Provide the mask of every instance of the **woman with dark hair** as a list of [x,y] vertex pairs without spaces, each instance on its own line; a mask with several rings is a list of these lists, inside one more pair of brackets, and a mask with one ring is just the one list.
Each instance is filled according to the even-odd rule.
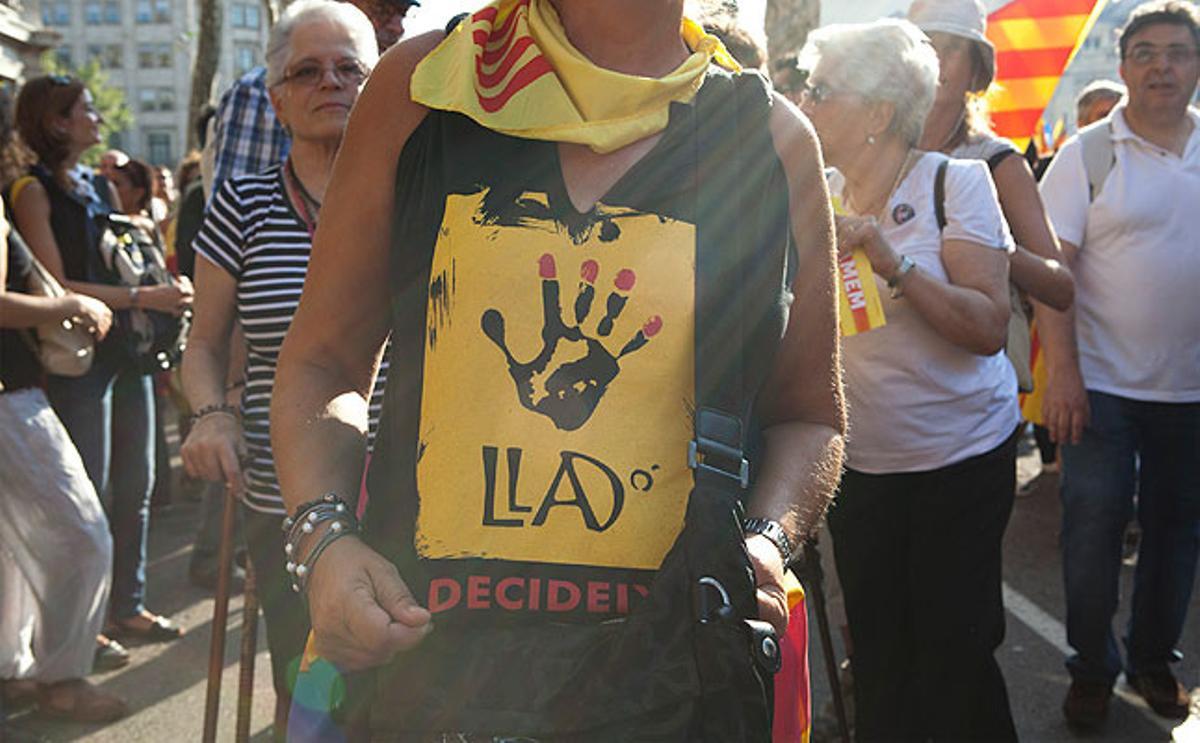
[[151,207],[155,188],[155,176],[152,167],[143,161],[132,157],[123,164],[114,167],[111,180],[120,198],[123,212],[128,215],[148,215]]
[[[105,268],[99,251],[103,217],[120,207],[120,199],[110,182],[79,163],[82,153],[100,142],[100,118],[82,81],[58,75],[28,80],[18,95],[16,116],[18,132],[39,160],[26,177],[19,179],[8,193],[16,226],[36,257],[59,282],[72,291],[98,299],[114,311],[136,308],[178,314],[191,303],[191,286],[174,284],[142,287],[120,286]],[[97,493],[107,494],[107,509],[114,543],[110,610],[111,632],[151,640],[176,640],[183,633],[166,619],[147,610],[144,603],[148,505],[154,461],[152,378],[134,365],[121,344],[111,338],[98,344],[91,370],[79,377],[48,376],[47,386],[50,402],[72,438]]]
[[[72,292],[56,298],[25,293],[34,267],[31,255],[0,212],[0,468],[6,483],[0,490],[0,628],[0,684],[6,704],[35,696],[43,713],[82,722],[110,721],[128,713],[123,701],[93,686],[83,678],[96,667],[127,663],[129,658],[111,646],[97,650],[94,639],[103,624],[109,591],[112,544],[103,509],[76,450],[39,386],[43,368],[19,331],[28,331],[39,325],[70,321],[88,329],[101,340],[111,325],[112,313],[102,301]],[[10,184],[25,168],[22,150],[11,135],[11,98],[0,93],[0,184]]]

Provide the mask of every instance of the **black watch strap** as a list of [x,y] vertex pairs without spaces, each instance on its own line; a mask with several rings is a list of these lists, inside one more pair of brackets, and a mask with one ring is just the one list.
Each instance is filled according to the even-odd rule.
[[779,522],[770,519],[758,518],[746,518],[743,523],[743,530],[745,534],[757,534],[767,537],[779,550],[785,567],[790,564],[794,551],[790,540],[785,530]]

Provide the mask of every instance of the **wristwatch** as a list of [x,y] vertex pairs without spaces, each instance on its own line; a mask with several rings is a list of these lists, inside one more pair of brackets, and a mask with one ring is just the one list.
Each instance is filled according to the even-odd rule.
[[790,540],[785,530],[780,523],[774,520],[761,518],[746,518],[743,523],[743,530],[746,535],[762,535],[769,539],[779,550],[785,567],[790,564],[793,554],[793,548]]
[[903,295],[903,290],[900,285],[903,280],[916,266],[915,262],[911,258],[903,254],[896,270],[891,278],[887,280],[887,286],[891,291],[890,296],[894,299],[898,298]]

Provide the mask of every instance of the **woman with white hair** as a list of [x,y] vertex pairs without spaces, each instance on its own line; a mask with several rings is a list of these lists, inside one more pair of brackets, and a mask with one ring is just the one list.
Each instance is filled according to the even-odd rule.
[[[230,178],[215,195],[194,243],[197,255],[195,320],[183,364],[183,381],[195,422],[181,450],[186,469],[194,476],[221,483],[243,495],[247,547],[258,577],[258,591],[266,622],[277,700],[276,731],[283,731],[291,701],[286,671],[299,660],[308,630],[307,611],[291,589],[284,562],[280,524],[285,513],[279,494],[270,442],[269,406],[278,352],[298,304],[307,271],[313,233],[332,167],[351,109],[379,54],[369,18],[351,4],[324,0],[302,0],[289,6],[272,30],[267,55],[267,80],[275,113],[292,136],[292,148],[287,160],[262,172]],[[226,371],[235,321],[241,324],[246,340],[245,379],[226,385]]]
[[1003,353],[1009,312],[1007,251],[1012,244],[986,165],[917,149],[937,85],[938,57],[925,36],[908,21],[886,20],[871,24],[830,26],[812,33],[800,59],[810,72],[801,106],[817,129],[827,162],[841,173],[833,187],[846,212],[837,218],[839,252],[863,251],[869,259],[881,292],[886,325],[843,339],[850,430],[845,473],[829,520],[853,644],[858,740],[956,740],[1016,738],[1004,682],[993,655],[1004,634],[1000,585],[1001,541],[1013,500],[1016,429],[1019,421],[1015,376]]

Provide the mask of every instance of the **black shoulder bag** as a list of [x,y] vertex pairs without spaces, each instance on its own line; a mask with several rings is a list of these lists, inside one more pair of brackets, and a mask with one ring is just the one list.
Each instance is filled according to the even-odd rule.
[[[163,251],[156,232],[148,229],[127,216],[116,213],[97,216],[101,232],[98,249],[101,266],[106,275],[107,283],[134,288],[168,285],[174,281],[166,267]],[[170,369],[181,360],[190,326],[191,311],[187,310],[179,316],[142,308],[130,308],[116,312],[115,338],[136,368],[144,374]]]

